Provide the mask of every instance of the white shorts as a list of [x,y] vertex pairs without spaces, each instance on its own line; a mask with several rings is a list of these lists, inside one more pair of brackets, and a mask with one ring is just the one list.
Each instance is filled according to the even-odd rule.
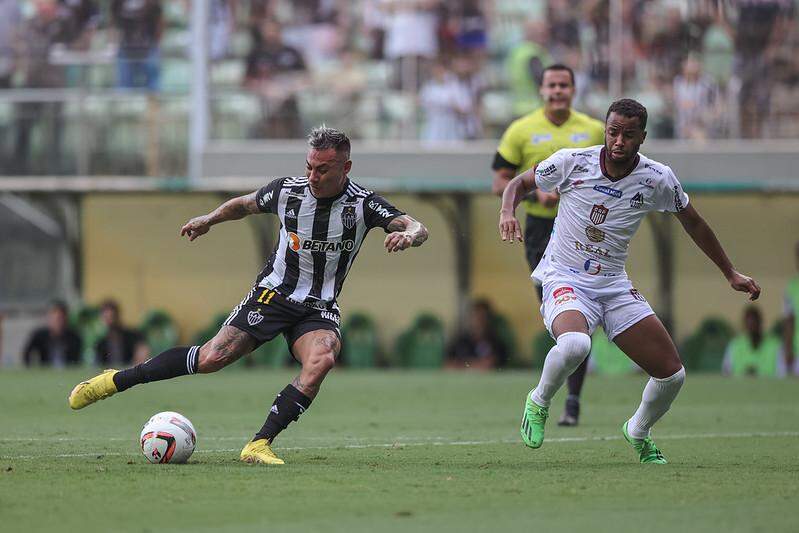
[[559,314],[565,311],[574,310],[581,312],[587,320],[590,334],[594,332],[597,326],[601,325],[611,341],[618,335],[654,312],[644,297],[633,286],[626,274],[610,277],[596,277],[581,273],[575,273],[558,269],[549,269],[543,281],[543,300],[541,311],[546,327],[552,337],[552,323]]

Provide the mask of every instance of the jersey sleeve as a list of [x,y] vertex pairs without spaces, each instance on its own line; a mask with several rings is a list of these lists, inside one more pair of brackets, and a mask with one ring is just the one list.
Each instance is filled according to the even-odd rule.
[[689,197],[684,191],[681,184],[671,169],[666,167],[663,180],[657,190],[656,209],[662,211],[676,213],[683,211],[687,206],[689,202]]
[[565,178],[564,166],[566,159],[566,150],[559,150],[539,163],[536,167],[535,174],[535,182],[537,187],[546,192],[551,192],[557,189],[563,182]]
[[396,217],[406,214],[398,209],[381,196],[377,194],[373,194],[364,199],[363,206],[364,220],[368,229],[379,227],[383,228],[386,233],[389,233],[388,226]]
[[522,144],[518,142],[518,136],[516,132],[515,124],[511,124],[504,133],[497,148],[497,152],[505,162],[518,166],[522,163],[523,157],[522,148]]
[[259,189],[256,194],[256,199],[257,205],[260,211],[266,213],[276,213],[279,195],[283,182],[285,178],[279,178],[274,180],[267,185]]

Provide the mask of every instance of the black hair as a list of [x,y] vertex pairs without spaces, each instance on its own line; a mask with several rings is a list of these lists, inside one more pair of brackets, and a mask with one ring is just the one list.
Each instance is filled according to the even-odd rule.
[[576,86],[575,77],[573,70],[568,66],[564,64],[557,63],[548,66],[541,71],[541,78],[539,81],[539,85],[543,85],[544,76],[547,71],[566,71],[569,73],[571,80],[573,86]]
[[69,314],[68,313],[68,307],[65,301],[57,299],[50,302],[49,307],[51,309],[57,309],[65,315]]
[[641,104],[635,100],[627,98],[613,101],[608,110],[606,116],[606,122],[610,114],[615,112],[620,115],[630,118],[638,118],[642,130],[646,129],[648,114],[646,108]]
[[323,125],[313,129],[308,136],[308,142],[309,146],[317,150],[326,150],[331,148],[335,149],[337,153],[343,153],[349,160],[351,147],[349,138],[342,132],[333,128],[328,127]]

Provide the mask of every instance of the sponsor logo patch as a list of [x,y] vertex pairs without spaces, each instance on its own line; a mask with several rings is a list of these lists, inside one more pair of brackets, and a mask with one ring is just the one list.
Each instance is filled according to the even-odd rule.
[[340,318],[338,314],[330,312],[331,311],[321,311],[320,314],[321,318],[332,322],[338,325],[340,322]]
[[617,198],[621,198],[623,193],[619,190],[609,187],[601,185],[594,185],[593,189],[604,194]]
[[573,288],[566,286],[562,287],[560,287],[554,290],[552,294],[553,298],[558,298],[563,295],[565,294],[569,294],[569,293],[573,294],[574,292]]
[[646,302],[646,301],[645,297],[635,288],[631,288],[633,289],[630,289],[630,293],[634,299],[635,299],[642,302]]
[[599,262],[593,259],[590,259],[584,262],[584,271],[591,275],[596,275],[600,273],[602,266]]
[[288,236],[289,241],[288,246],[292,251],[297,252],[301,250],[315,252],[339,252],[343,251],[350,252],[354,250],[355,243],[354,240],[334,241],[328,241],[309,239],[302,239],[295,233],[289,231]]
[[644,201],[643,193],[639,192],[638,193],[634,195],[632,199],[630,200],[630,204],[631,208],[634,208],[639,209],[643,207]]
[[603,257],[610,257],[609,250],[589,244],[580,243],[579,241],[574,241],[575,246],[575,250]]
[[250,311],[247,316],[247,321],[250,326],[254,326],[260,323],[264,318],[264,316],[260,314],[260,309],[254,311]]
[[552,140],[552,134],[546,133],[548,134],[536,134],[532,135],[531,140],[532,143],[535,144]]
[[288,218],[297,218],[297,215],[294,209],[292,208],[287,211],[285,217]]
[[678,213],[684,210],[684,205],[683,205],[681,196],[682,196],[680,187],[676,184],[673,189],[674,191],[674,199],[675,209]]
[[259,207],[264,208],[271,200],[273,196],[274,192],[275,191],[269,191],[269,192],[262,196],[258,198],[258,201]]
[[594,204],[591,211],[590,217],[591,222],[595,225],[599,225],[605,222],[609,209],[602,205]]
[[655,166],[648,163],[647,163],[643,166],[646,168],[651,170],[657,174],[659,175],[663,175],[663,172],[657,168]]
[[391,216],[390,211],[377,202],[373,200],[368,203],[370,208],[374,210],[376,213],[384,218],[387,218]]
[[605,232],[593,226],[587,226],[585,229],[585,233],[589,240],[593,242],[598,243],[604,241],[606,235]]
[[589,134],[585,132],[578,132],[573,134],[572,134],[570,138],[573,143],[578,143],[588,139],[589,138]]
[[357,220],[356,215],[355,206],[345,205],[342,212],[341,217],[342,223],[344,227],[348,229],[352,229],[355,225]]
[[554,173],[557,169],[556,165],[552,164],[546,167],[540,167],[536,168],[536,174],[542,177],[545,177],[550,175]]
[[574,174],[586,173],[590,171],[587,167],[577,164],[573,169],[571,173]]

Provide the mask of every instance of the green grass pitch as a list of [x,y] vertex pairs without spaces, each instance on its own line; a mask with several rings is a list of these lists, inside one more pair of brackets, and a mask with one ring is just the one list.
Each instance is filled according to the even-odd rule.
[[[293,372],[232,369],[211,376],[193,376],[136,388],[75,413],[68,408],[65,398],[73,385],[92,372],[0,371],[0,531],[21,531],[278,531],[282,532],[341,531],[537,531],[725,531],[798,531],[799,525],[799,384],[794,380],[737,380],[689,374],[681,395],[653,435],[671,464],[664,466],[638,464],[631,448],[621,439],[620,426],[638,405],[644,377],[587,378],[581,427],[557,428],[564,392],[555,399],[545,445],[538,451],[523,447],[517,432],[524,396],[537,376],[523,372],[488,374],[429,372],[332,372],[312,408],[276,440],[276,452],[288,462],[284,467],[249,466],[236,461],[241,447],[261,425],[275,394],[291,379]],[[172,409],[189,416],[198,431],[198,448],[187,465],[148,465],[136,445],[141,426],[151,414]]]

